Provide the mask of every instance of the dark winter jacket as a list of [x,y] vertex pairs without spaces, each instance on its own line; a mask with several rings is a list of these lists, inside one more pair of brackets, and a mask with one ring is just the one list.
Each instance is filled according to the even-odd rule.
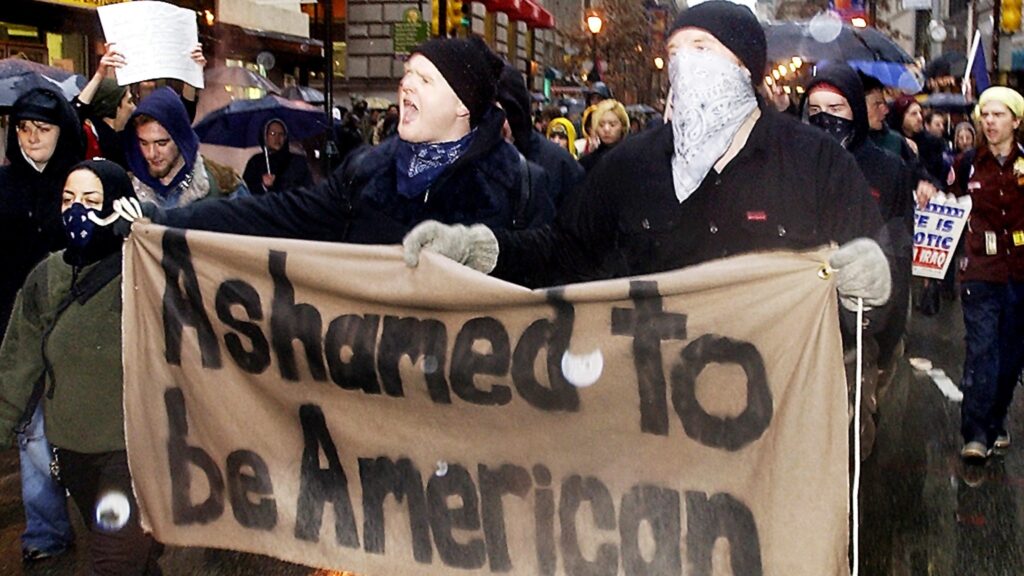
[[540,166],[546,173],[552,186],[553,200],[556,209],[560,208],[564,199],[570,195],[573,189],[583,181],[585,173],[580,163],[573,158],[565,148],[552,142],[536,131],[531,130],[529,137],[529,146],[525,155],[528,160]]
[[772,249],[804,249],[876,234],[881,224],[878,209],[868,193],[868,186],[853,158],[841,146],[819,130],[777,113],[762,112],[741,152],[719,174],[712,170],[692,196],[681,204],[674,193],[672,172],[673,132],[670,123],[633,136],[611,150],[564,206],[555,226],[540,231],[496,232],[500,247],[496,275],[514,282],[549,285],[603,276],[621,276],[661,272],[735,254]]
[[550,198],[539,192],[547,187],[546,176],[538,167],[531,168],[531,181],[534,187],[525,204],[521,203],[520,154],[500,136],[505,115],[493,107],[482,119],[468,150],[441,174],[421,197],[407,198],[397,193],[395,155],[399,140],[393,137],[375,148],[365,147],[352,153],[328,180],[310,189],[300,189],[288,194],[278,194],[224,201],[212,201],[166,212],[157,222],[171,226],[252,235],[367,244],[385,244],[400,243],[408,231],[418,223],[430,219],[452,224],[483,223],[493,229],[512,228],[515,211],[520,208],[525,215],[524,225],[537,226],[551,221],[553,214]]
[[[252,195],[260,195],[267,192],[277,192],[289,190],[300,187],[308,187],[312,185],[312,174],[305,156],[290,152],[286,126],[281,120],[271,120],[267,124],[276,121],[285,127],[286,135],[284,143],[280,149],[275,152],[270,152],[265,143],[266,124],[259,136],[259,144],[262,149],[248,160],[243,173],[243,179]],[[263,186],[262,176],[268,173],[268,164],[271,174],[275,175],[274,184],[268,188]]]
[[498,84],[497,98],[505,112],[512,134],[515,146],[526,159],[540,166],[547,173],[551,188],[550,193],[554,206],[558,208],[566,196],[583,180],[584,172],[579,163],[563,148],[551,142],[533,128],[533,120],[530,113],[531,98],[522,74],[510,65],[505,65]]
[[621,143],[621,141],[609,147],[601,142],[596,149],[580,158],[579,162],[588,175],[596,165],[603,159],[606,154]]
[[[60,205],[64,181],[71,166],[80,161],[84,154],[84,138],[78,118],[70,103],[56,92],[37,88],[20,97],[12,107],[6,152],[9,164],[0,168],[0,245],[5,247],[0,256],[0,336],[6,326],[16,294],[31,269],[49,253],[64,248],[66,241],[60,215]],[[41,173],[31,166],[22,153],[18,142],[16,126],[20,119],[34,119],[57,125],[61,130],[54,154]]]

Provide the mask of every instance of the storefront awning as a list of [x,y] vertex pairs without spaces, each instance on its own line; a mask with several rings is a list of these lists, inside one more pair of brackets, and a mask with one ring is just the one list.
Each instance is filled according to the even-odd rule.
[[505,12],[511,21],[523,21],[532,28],[552,28],[556,25],[552,14],[532,0],[484,0],[484,4],[490,12]]

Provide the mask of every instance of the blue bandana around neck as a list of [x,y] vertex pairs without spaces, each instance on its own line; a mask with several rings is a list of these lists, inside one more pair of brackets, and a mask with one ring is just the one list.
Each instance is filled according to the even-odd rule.
[[439,143],[410,143],[399,139],[395,159],[397,171],[396,176],[397,192],[405,198],[417,198],[427,190],[447,167],[453,164],[468,148],[475,133],[475,129],[458,140]]

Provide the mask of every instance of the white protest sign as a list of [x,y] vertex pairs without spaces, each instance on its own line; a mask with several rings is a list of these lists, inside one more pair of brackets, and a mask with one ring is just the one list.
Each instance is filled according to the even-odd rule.
[[943,278],[953,258],[953,255],[970,213],[972,204],[970,196],[963,196],[959,198],[954,195],[939,193],[932,198],[924,209],[915,208],[913,275],[921,277],[939,279]]
[[107,42],[116,44],[116,49],[124,55],[126,62],[125,66],[116,70],[117,81],[121,86],[155,78],[177,78],[197,88],[204,88],[203,68],[191,59],[190,53],[198,43],[198,32],[195,12],[166,3],[146,0],[103,6],[97,9]]

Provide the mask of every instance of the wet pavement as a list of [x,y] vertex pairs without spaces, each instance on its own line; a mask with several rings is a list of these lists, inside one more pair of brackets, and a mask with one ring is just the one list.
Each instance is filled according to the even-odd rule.
[[[861,574],[872,576],[1001,576],[1024,575],[1024,535],[1020,529],[1024,515],[1024,410],[1020,393],[1011,410],[1009,429],[1018,445],[982,466],[965,466],[959,459],[959,404],[948,397],[935,382],[942,375],[916,371],[905,361],[900,364],[891,383],[880,392],[878,430],[875,449],[863,467],[861,498]],[[0,575],[85,575],[85,545],[80,544],[66,555],[22,569],[18,536],[23,528],[16,450],[0,451]],[[334,573],[279,562],[265,557],[213,550],[169,548],[160,561],[165,573],[218,576],[257,574],[268,576],[323,576]],[[930,318],[914,314],[906,357],[926,357],[955,383],[959,382],[963,357],[963,328],[959,302],[943,301],[941,313]],[[88,537],[72,505],[80,539]]]

